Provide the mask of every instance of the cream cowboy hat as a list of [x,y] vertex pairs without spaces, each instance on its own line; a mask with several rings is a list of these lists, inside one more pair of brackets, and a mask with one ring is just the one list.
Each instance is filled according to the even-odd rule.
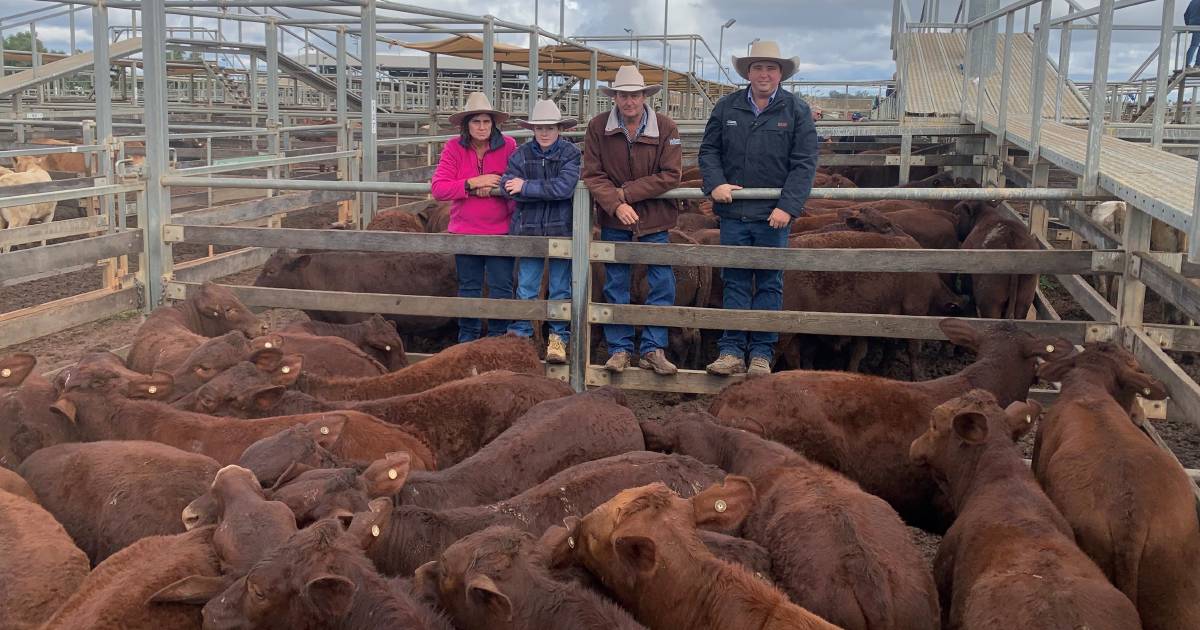
[[646,85],[644,78],[635,65],[623,65],[619,69],[609,86],[601,86],[597,89],[606,96],[614,97],[617,92],[642,92],[648,97],[661,91],[662,85]]
[[494,123],[498,125],[504,122],[509,118],[509,114],[500,111],[493,108],[486,94],[482,92],[471,92],[467,99],[464,111],[453,114],[449,117],[449,123],[454,126],[460,125],[463,120],[476,114],[487,113],[492,115]]
[[796,73],[800,59],[795,56],[788,58],[782,58],[777,42],[768,40],[760,40],[752,44],[749,55],[745,57],[732,56],[732,62],[737,73],[743,78],[749,80],[748,73],[750,66],[757,61],[772,61],[777,63],[781,66],[782,80],[786,80]]
[[564,130],[576,126],[578,122],[575,118],[564,118],[556,104],[550,100],[538,100],[527,120],[517,120],[516,124],[526,129],[532,129],[536,125],[555,125]]

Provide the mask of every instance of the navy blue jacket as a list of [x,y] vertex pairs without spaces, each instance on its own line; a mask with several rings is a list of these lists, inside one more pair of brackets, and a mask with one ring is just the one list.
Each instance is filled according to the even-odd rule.
[[576,185],[580,176],[581,152],[575,144],[561,137],[544,152],[535,140],[531,140],[520,146],[510,157],[506,171],[501,180],[500,189],[505,190],[504,185],[516,176],[526,181],[519,195],[508,195],[517,202],[511,221],[509,234],[527,236],[570,236],[572,232],[572,202]]
[[1200,0],[1191,0],[1185,11],[1184,17],[1185,25],[1200,25]]
[[765,221],[776,206],[795,218],[801,216],[815,177],[818,157],[818,138],[808,105],[800,98],[781,88],[766,109],[756,117],[748,101],[746,88],[722,98],[714,108],[707,123],[699,152],[699,163],[703,180],[702,192],[708,194],[719,185],[727,183],[749,188],[783,188],[780,200],[736,200],[729,204],[713,203],[714,211],[719,217],[750,221]]

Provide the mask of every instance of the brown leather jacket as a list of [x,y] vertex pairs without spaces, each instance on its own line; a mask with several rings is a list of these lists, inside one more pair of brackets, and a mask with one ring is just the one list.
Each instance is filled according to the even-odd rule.
[[[675,200],[657,200],[652,198],[679,187],[682,168],[682,146],[676,124],[667,115],[651,112],[644,132],[632,143],[627,142],[619,112],[615,109],[593,118],[588,125],[585,139],[582,179],[589,190],[600,226],[632,231],[635,237],[671,229],[676,225],[678,206]],[[625,199],[638,213],[639,221],[631,226],[624,225],[616,217],[616,209],[620,204],[619,189],[624,189]]]

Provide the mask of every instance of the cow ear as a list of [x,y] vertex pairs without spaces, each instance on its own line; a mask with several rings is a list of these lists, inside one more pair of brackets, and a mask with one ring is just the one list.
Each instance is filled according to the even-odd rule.
[[944,319],[939,322],[939,327],[951,343],[968,349],[978,353],[980,343],[980,336],[978,332],[964,321],[955,319]]
[[345,616],[351,607],[357,587],[352,581],[345,577],[339,575],[325,574],[312,579],[305,586],[304,593],[306,598],[319,614],[319,618],[323,621],[338,620]]
[[293,462],[277,477],[272,485],[268,490],[268,494],[273,493],[305,472],[316,469],[313,466],[299,462]]
[[1037,372],[1038,378],[1050,382],[1061,382],[1064,376],[1075,367],[1076,357],[1072,356],[1065,356],[1045,363],[1038,367]]
[[390,519],[394,506],[393,502],[388,496],[374,499],[368,503],[368,511],[355,514],[346,532],[355,540],[363,550],[369,549],[375,541],[381,537]]
[[289,270],[298,271],[304,269],[311,261],[311,255],[307,254],[301,254],[289,261],[286,266]]
[[323,414],[322,417],[307,424],[307,428],[315,434],[317,443],[327,449],[332,448],[336,443],[347,421],[347,416],[343,414],[338,414]]
[[441,566],[438,561],[434,560],[423,564],[415,570],[412,580],[412,590],[417,599],[427,604],[436,605],[438,600]]
[[276,384],[287,387],[293,385],[298,379],[303,367],[303,359],[302,355],[296,354],[284,355],[279,361],[276,368],[272,370],[273,374],[273,380]]
[[268,348],[262,346],[257,338],[254,343],[255,349],[248,359],[261,371],[269,373],[273,373],[276,369],[280,367],[283,357],[282,351],[272,343],[272,347]]
[[965,411],[956,415],[953,419],[953,427],[957,436],[968,444],[979,444],[984,442],[988,435],[987,419],[985,415],[974,411]]
[[613,542],[616,553],[622,560],[632,567],[639,573],[645,574],[653,571],[657,563],[657,545],[650,537],[629,534],[617,537]]
[[26,353],[16,353],[0,359],[0,388],[20,386],[36,365],[37,360],[34,355]]
[[180,603],[198,605],[203,605],[224,591],[227,586],[227,578],[220,576],[209,576],[193,575],[181,579],[161,589],[148,598],[147,604],[158,603]]
[[50,406],[51,410],[63,416],[73,424],[76,424],[77,408],[73,402],[65,398],[60,398]]
[[1122,366],[1117,374],[1118,381],[1123,390],[1133,393],[1150,400],[1164,400],[1168,394],[1163,384],[1144,372],[1130,367]]
[[276,385],[262,387],[247,393],[243,399],[245,401],[243,406],[261,412],[266,412],[274,408],[280,401],[286,391],[284,387]]
[[361,474],[366,486],[368,498],[391,496],[401,490],[410,471],[411,458],[406,454],[399,458],[387,458],[375,461]]
[[126,391],[126,395],[131,398],[137,398],[159,400],[167,399],[172,391],[174,386],[172,374],[164,372],[156,372],[152,375],[138,380],[129,384]]
[[579,542],[579,530],[580,518],[573,516],[569,516],[564,519],[563,526],[549,528],[538,542],[547,555],[547,566],[552,569],[560,569],[572,565],[574,561],[575,550]]
[[474,603],[482,605],[491,613],[497,617],[506,621],[511,621],[513,616],[512,611],[512,603],[508,596],[504,594],[489,576],[481,574],[475,574],[468,582],[466,589],[469,600]]
[[1013,441],[1018,440],[1032,429],[1035,420],[1040,418],[1042,411],[1042,407],[1038,402],[1031,400],[1025,401],[1016,401],[1004,408]]
[[735,531],[741,524],[756,504],[756,489],[748,478],[729,474],[722,483],[713,485],[697,494],[689,500],[692,505],[695,525],[705,529],[727,531]]

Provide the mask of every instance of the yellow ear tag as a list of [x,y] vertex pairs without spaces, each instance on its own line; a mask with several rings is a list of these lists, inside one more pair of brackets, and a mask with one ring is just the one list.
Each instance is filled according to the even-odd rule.
[[371,533],[373,537],[379,537],[381,533],[381,531],[378,525],[372,525],[371,529]]
[[568,537],[567,542],[569,548],[574,549],[575,549],[576,545],[575,539],[572,537]]
[[393,348],[389,345],[385,345],[385,351],[390,352],[392,349]]
[[1056,350],[1055,349],[1053,345],[1047,345],[1045,349],[1047,353],[1052,353]]
[[12,370],[8,368],[3,368],[5,369],[0,370],[0,377],[5,378],[7,378],[11,376],[12,372]]
[[156,394],[158,390],[157,386],[150,385],[147,390],[149,394]]
[[273,346],[272,342],[267,342],[264,344],[264,348],[269,349],[273,348]]
[[714,506],[715,511],[719,513],[725,513],[728,507],[726,501],[718,499],[715,503]]
[[323,435],[329,435],[330,431],[328,427],[327,426],[324,426],[320,427],[320,433]]
[[388,470],[388,478],[392,480],[394,480],[398,478],[398,472],[393,468]]
[[284,366],[280,369],[282,373],[286,374],[290,373],[291,370],[290,366]]

